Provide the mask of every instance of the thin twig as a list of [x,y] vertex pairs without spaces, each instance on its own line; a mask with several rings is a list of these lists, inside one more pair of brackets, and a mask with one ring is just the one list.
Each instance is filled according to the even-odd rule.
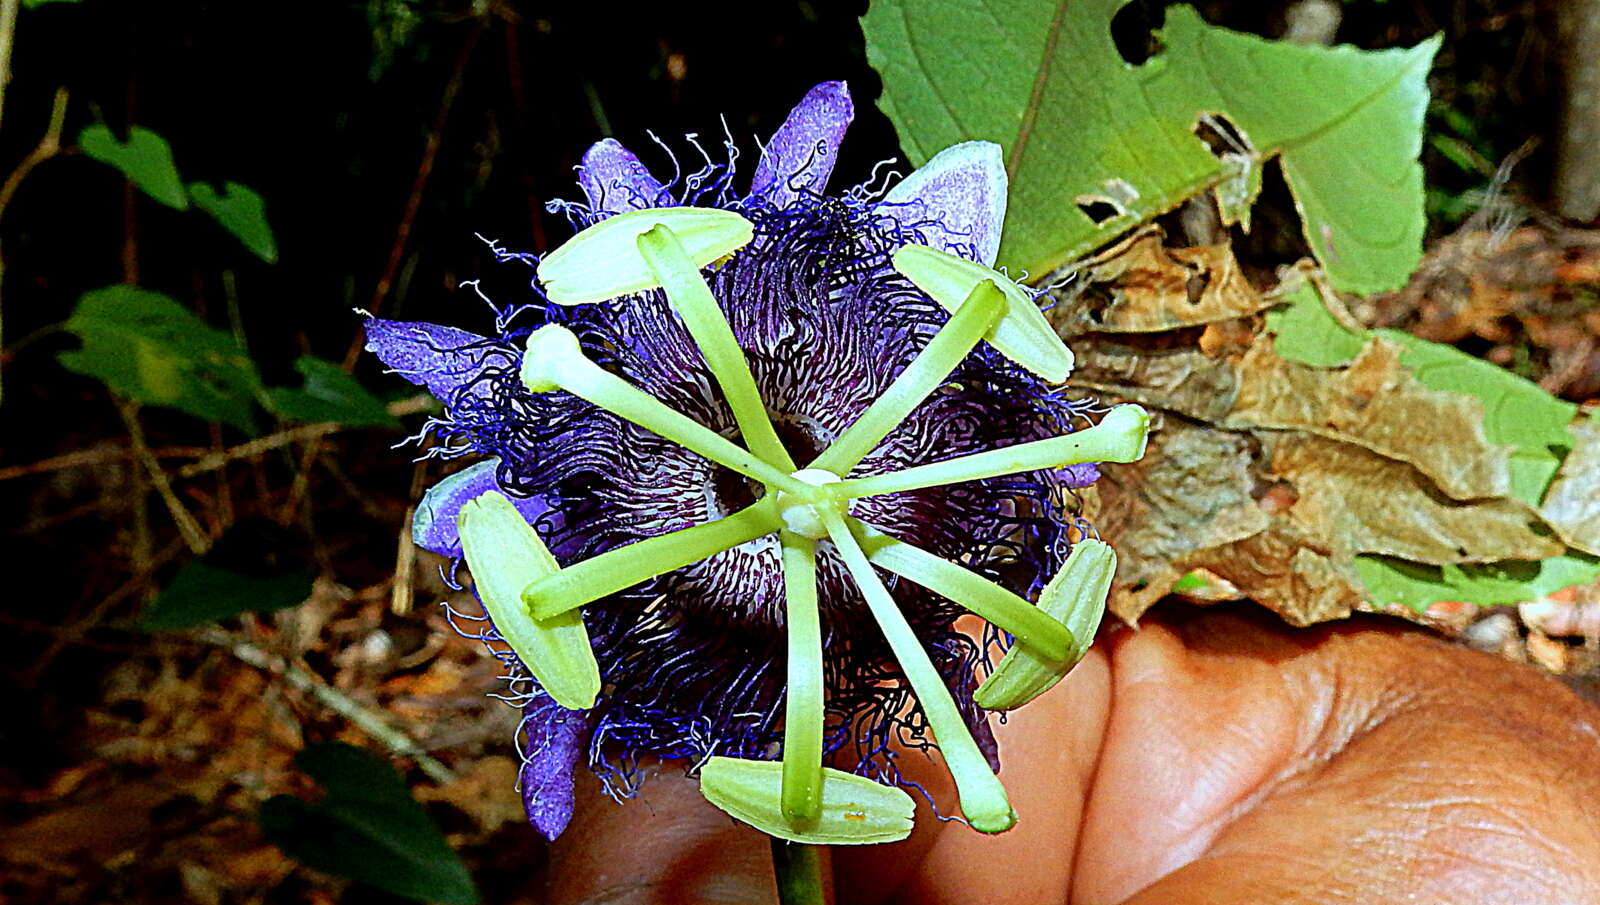
[[288,685],[309,694],[319,703],[343,717],[396,753],[414,760],[420,769],[436,782],[444,784],[457,778],[450,768],[421,749],[419,745],[401,730],[389,724],[385,715],[357,701],[330,685],[318,675],[293,663],[290,659],[238,640],[219,630],[211,629],[194,633],[201,641],[227,648],[240,661],[282,677]]
[[[186,478],[216,470],[233,461],[254,458],[272,450],[297,442],[319,438],[350,428],[336,422],[317,422],[274,433],[221,451],[204,455],[195,462],[180,467],[177,472],[178,478]],[[418,395],[391,403],[386,407],[389,414],[400,417],[428,410],[434,403],[430,395]],[[6,476],[4,472],[0,472],[0,479]]]
[[[36,166],[61,152],[60,140],[68,99],[67,89],[63,86],[57,89],[47,130],[37,146],[19,164],[0,187],[0,217],[9,204],[22,181]],[[10,55],[15,23],[16,0],[0,0],[0,103],[3,103],[4,87],[10,76]],[[0,283],[4,275],[3,256],[0,256]],[[0,338],[3,338],[3,320],[0,320]],[[4,391],[0,390],[0,400]]]
[[210,539],[173,491],[168,477],[146,444],[142,427],[138,419],[137,404],[116,398],[115,405],[130,434],[130,440],[135,453],[145,467],[156,490],[166,506],[186,544],[195,555],[203,555],[210,546]]
[[[137,453],[130,447],[116,446],[70,452],[30,463],[0,468],[0,481],[73,468],[88,467],[137,457]],[[151,449],[150,453],[158,458],[199,458],[207,455],[208,451],[205,447],[180,446]]]
[[17,20],[21,0],[0,0],[0,111],[3,111],[4,97],[11,78],[11,59]]
[[62,86],[56,90],[47,130],[36,146],[17,166],[0,186],[0,214],[6,209],[24,178],[37,166],[61,152],[61,138],[69,96],[68,87]]
[[[474,50],[486,26],[481,19],[465,39],[456,60],[452,74],[444,89],[433,127],[427,137],[417,172],[382,274],[375,288],[367,310],[375,315],[384,303],[399,272],[408,240],[419,212],[423,194],[433,169],[452,107],[464,81],[464,76]],[[348,351],[343,364],[345,370],[350,370],[359,356],[363,340],[359,335]]]
[[[35,660],[19,681],[25,687],[33,688],[56,657],[70,644],[79,643],[89,630],[106,627],[102,621],[117,605],[130,596],[149,587],[155,572],[186,548],[182,541],[175,539],[167,547],[151,556],[148,551],[134,556],[136,567],[132,576],[124,583],[101,599],[80,619],[75,620],[71,625],[63,626],[52,642]],[[136,511],[143,511],[143,495],[140,493]],[[136,529],[136,547],[139,542]]]
[[416,501],[421,493],[427,472],[426,460],[419,460],[414,467],[410,491],[408,497],[410,501],[398,533],[396,562],[390,600],[390,609],[393,614],[400,616],[408,615],[413,608],[415,591],[414,572],[416,557],[416,547],[412,533],[412,523],[416,508]]

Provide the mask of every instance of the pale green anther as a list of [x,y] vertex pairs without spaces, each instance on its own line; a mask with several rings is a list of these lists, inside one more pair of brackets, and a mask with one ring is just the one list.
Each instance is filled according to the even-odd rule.
[[527,340],[519,377],[530,392],[539,393],[555,392],[563,387],[561,376],[583,371],[593,366],[583,353],[580,341],[569,329],[559,325],[547,325],[532,332]]
[[586,358],[575,335],[561,325],[545,325],[529,335],[521,369],[521,380],[534,393],[564,390],[724,466],[773,487],[807,494],[807,485],[662,402]]
[[581,613],[575,610],[549,619],[534,619],[520,599],[524,586],[559,569],[558,563],[508,498],[492,490],[463,505],[457,521],[463,552],[474,579],[477,592],[495,628],[559,706],[578,711],[592,707],[601,688],[599,669]]
[[892,493],[1038,470],[1047,470],[1091,462],[1133,462],[1142,457],[1148,436],[1150,414],[1139,405],[1125,404],[1114,407],[1093,427],[1049,439],[1023,443],[885,474],[844,481],[826,488],[829,493],[841,498],[852,498]]
[[726,398],[745,441],[753,452],[772,465],[791,472],[796,466],[777,435],[743,353],[722,310],[693,260],[674,231],[663,223],[637,237],[638,254],[664,291],[673,310],[679,314]]
[[563,569],[548,571],[518,588],[522,601],[535,618],[549,619],[600,598],[693,563],[780,529],[781,523],[771,499],[765,499],[725,517],[660,536],[648,538],[606,552]]
[[780,538],[786,605],[787,639],[787,678],[780,806],[784,817],[796,831],[811,830],[822,813],[824,706],[824,681],[822,641],[816,583],[815,541],[784,530]]
[[860,591],[918,700],[957,788],[963,814],[971,826],[984,833],[1002,833],[1016,824],[1016,816],[1009,803],[1006,791],[987,763],[940,673],[854,538],[842,516],[824,510],[830,537]]
[[1004,313],[1006,302],[1002,291],[991,281],[985,281],[973,287],[951,317],[893,382],[809,467],[846,474],[934,391],[941,385]]
[[847,523],[872,564],[929,589],[951,600],[1015,637],[1018,643],[1029,647],[1046,661],[1065,659],[1077,645],[1075,634],[1053,616],[1006,589],[959,565],[906,542],[899,540],[854,519],[847,519]]
[[1026,704],[1058,683],[1085,654],[1095,638],[1116,568],[1116,554],[1111,547],[1097,540],[1085,539],[1076,544],[1066,563],[1040,593],[1039,608],[1063,621],[1080,641],[1064,659],[1044,658],[1035,650],[1019,645],[1008,652],[996,669],[976,691],[974,700],[981,707],[992,710],[1011,710]]
[[740,214],[720,209],[684,206],[648,209],[615,215],[585,229],[541,260],[536,272],[549,300],[562,304],[596,302],[657,287],[658,279],[642,258],[636,244],[640,235],[658,226],[668,226],[677,237],[697,270],[728,256],[748,243],[753,238],[753,225]]
[[830,768],[822,768],[819,816],[808,829],[796,829],[784,815],[782,804],[782,763],[712,756],[701,768],[701,791],[709,801],[732,816],[772,836],[807,844],[867,844],[891,842],[906,838],[912,830],[915,803],[902,789]]
[[893,267],[953,313],[978,283],[992,279],[1007,297],[1007,312],[985,338],[1003,355],[1049,382],[1058,383],[1065,381],[1073,369],[1073,355],[1056,333],[1039,307],[1024,289],[998,272],[984,265],[921,245],[906,245],[892,255]]

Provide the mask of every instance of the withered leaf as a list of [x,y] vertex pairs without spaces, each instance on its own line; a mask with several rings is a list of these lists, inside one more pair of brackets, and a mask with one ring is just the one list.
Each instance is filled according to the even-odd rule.
[[1215,430],[1166,415],[1153,433],[1145,456],[1140,462],[1107,470],[1088,501],[1101,531],[1119,550],[1119,565],[1110,603],[1113,612],[1130,623],[1164,594],[1187,572],[1190,555],[1256,534],[1268,525],[1268,517],[1250,495],[1256,479],[1250,474],[1254,443],[1244,434]]
[[1348,367],[1328,369],[1289,362],[1275,355],[1272,338],[1260,336],[1238,365],[1238,392],[1234,407],[1222,423],[1231,428],[1295,429],[1360,446],[1383,457],[1411,464],[1430,478],[1446,494],[1459,500],[1505,497],[1510,493],[1510,446],[1491,444],[1485,435],[1483,403],[1471,396],[1425,388],[1400,363],[1401,347],[1383,338],[1371,338]]
[[1303,434],[1288,433],[1262,436],[1273,474],[1293,484],[1299,499],[1283,514],[1343,561],[1365,552],[1431,564],[1486,562],[1511,559],[1537,560],[1561,554],[1566,546],[1536,529],[1533,513],[1518,501],[1503,498],[1465,503],[1443,496],[1423,475],[1404,462],[1389,459],[1356,445]]
[[1575,422],[1570,429],[1575,439],[1574,446],[1565,459],[1540,508],[1540,514],[1569,545],[1591,554],[1600,555],[1600,422],[1592,417]]
[[1255,313],[1271,305],[1243,277],[1228,245],[1175,248],[1163,247],[1161,230],[1152,227],[1141,230],[1101,255],[1082,272],[1083,277],[1066,292],[1069,302],[1060,306],[1063,314],[1056,323],[1063,336],[1072,337],[1087,333],[1158,332],[1228,320]]
[[1273,517],[1270,529],[1225,546],[1214,548],[1191,558],[1194,567],[1205,568],[1233,583],[1251,598],[1274,611],[1292,625],[1303,626],[1346,617],[1365,598],[1365,590],[1350,565],[1311,546],[1319,541],[1300,532],[1285,517]]
[[1238,384],[1233,368],[1204,354],[1190,337],[1162,335],[1143,337],[1116,337],[1104,335],[1083,338],[1070,344],[1077,361],[1071,383],[1074,387],[1107,393],[1122,399],[1181,414],[1198,421],[1213,423],[1222,421],[1232,409]]

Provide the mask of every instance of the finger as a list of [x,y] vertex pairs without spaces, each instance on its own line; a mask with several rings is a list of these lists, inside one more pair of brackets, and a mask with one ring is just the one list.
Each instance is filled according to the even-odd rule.
[[[898,902],[926,905],[1002,901],[1038,903],[1065,902],[1080,822],[1109,708],[1110,669],[1105,655],[1096,649],[1059,685],[994,727],[1002,762],[1001,776],[1019,820],[1016,827],[1002,835],[983,835],[956,821],[941,822],[921,795],[914,836],[900,844],[834,850],[836,887],[840,904]],[[954,785],[940,760],[907,751],[899,762],[907,779],[923,787],[943,813],[954,813],[957,800]]]
[[745,905],[775,901],[776,889],[766,835],[733,820],[704,800],[696,780],[685,777],[678,762],[665,765],[645,782],[636,798],[620,804],[603,795],[598,780],[587,771],[580,771],[577,806],[571,823],[550,851],[549,904],[603,903],[637,905]]

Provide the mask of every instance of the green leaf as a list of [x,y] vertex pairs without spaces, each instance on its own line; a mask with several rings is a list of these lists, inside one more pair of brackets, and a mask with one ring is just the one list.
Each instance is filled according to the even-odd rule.
[[[880,105],[896,126],[912,162],[921,164],[942,147],[972,138],[996,141],[1005,147],[1012,203],[999,259],[1013,269],[1043,275],[1207,188],[1241,175],[1241,166],[1278,154],[1304,220],[1306,236],[1335,287],[1367,294],[1401,285],[1420,259],[1424,217],[1420,152],[1428,70],[1439,44],[1437,37],[1409,50],[1366,51],[1275,43],[1209,26],[1188,6],[1167,9],[1161,52],[1137,68],[1124,63],[1111,38],[1110,21],[1125,0],[877,0],[863,20],[870,62],[882,73],[885,89]],[[1195,128],[1204,115],[1224,116],[1243,137],[1239,145],[1214,154],[1196,135]],[[1097,202],[1117,213],[1100,223],[1075,206]]]
[[1319,367],[1330,367],[1347,363],[1359,354],[1366,342],[1367,335],[1349,330],[1339,323],[1325,305],[1313,281],[1308,278],[1295,287],[1284,292],[1281,305],[1268,312],[1266,320],[1267,330],[1275,335],[1273,350],[1283,359]]
[[22,5],[27,8],[36,8],[53,2],[66,3],[77,3],[81,0],[23,0]]
[[349,426],[374,426],[398,428],[400,421],[388,413],[384,403],[364,389],[356,379],[335,364],[310,356],[302,356],[295,364],[296,370],[306,378],[301,388],[274,388],[267,392],[268,404],[272,411],[287,418],[312,422],[334,422]]
[[296,758],[296,764],[320,784],[326,793],[321,801],[309,802],[291,795],[278,795],[264,802],[258,819],[267,839],[293,858],[315,869],[361,881],[393,894],[426,902],[474,905],[479,900],[469,872],[427,813],[411,796],[402,778],[385,759],[359,748],[340,743],[323,743],[306,748]]
[[220,196],[209,184],[202,182],[190,183],[188,191],[196,206],[210,215],[244,244],[246,248],[268,263],[276,263],[278,252],[274,237],[265,215],[265,204],[261,195],[244,185],[229,181],[223,184],[223,192]]
[[179,177],[168,142],[159,134],[139,126],[131,127],[128,142],[120,142],[105,124],[94,124],[84,128],[78,135],[78,145],[86,156],[114,167],[152,198],[175,209],[187,210],[189,202]]
[[144,403],[174,408],[207,420],[224,422],[247,432],[254,432],[252,403],[260,382],[254,366],[232,335],[213,329],[165,294],[119,284],[85,293],[64,326],[84,341],[81,349],[60,353],[59,360],[67,369],[98,378],[116,391]]
[[1511,561],[1478,565],[1459,565],[1432,566],[1379,556],[1362,555],[1355,558],[1355,567],[1374,601],[1380,604],[1397,603],[1423,612],[1434,602],[1456,601],[1488,606],[1530,602],[1570,586],[1589,583],[1600,577],[1600,559],[1577,552],[1535,562]]
[[249,611],[270,611],[298,605],[310,597],[314,575],[308,572],[295,572],[265,576],[244,574],[198,560],[184,565],[141,621],[142,627],[152,630],[184,629],[217,621]]
[[1484,431],[1489,442],[1515,446],[1510,463],[1513,496],[1537,507],[1562,459],[1575,442],[1568,426],[1577,412],[1577,406],[1556,398],[1531,381],[1449,346],[1424,340],[1401,331],[1383,329],[1372,332],[1406,347],[1399,361],[1427,388],[1469,394],[1481,399],[1485,410]]

